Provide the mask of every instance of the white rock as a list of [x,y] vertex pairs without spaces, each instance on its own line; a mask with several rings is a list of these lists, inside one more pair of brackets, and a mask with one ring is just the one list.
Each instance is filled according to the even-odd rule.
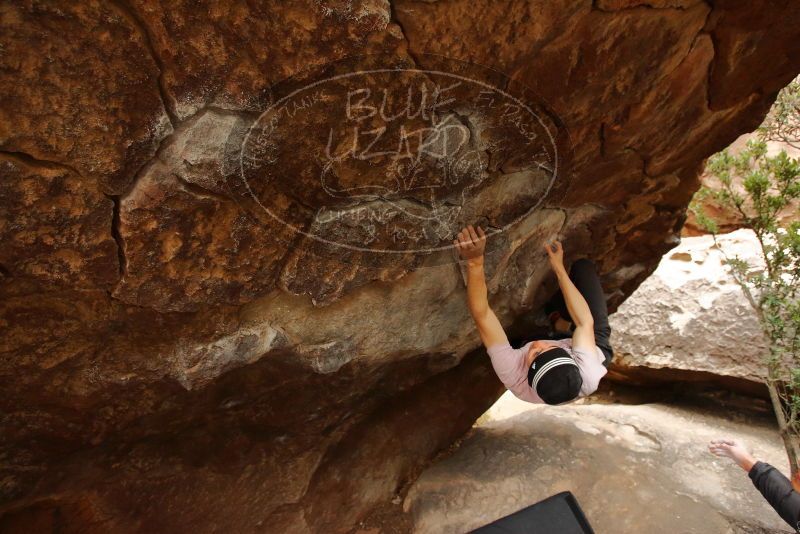
[[701,371],[759,381],[764,373],[763,359],[766,354],[767,346],[756,316],[742,291],[724,263],[725,257],[739,257],[757,266],[763,265],[758,256],[759,248],[754,234],[748,230],[739,230],[718,237],[719,248],[710,236],[684,238],[679,246],[663,258],[655,272],[628,298],[610,318],[616,363],[623,365]]

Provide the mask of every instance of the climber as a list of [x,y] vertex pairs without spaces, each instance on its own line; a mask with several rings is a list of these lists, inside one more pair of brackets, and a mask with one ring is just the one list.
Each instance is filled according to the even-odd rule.
[[756,460],[748,451],[744,444],[736,440],[718,439],[710,442],[708,447],[710,452],[721,457],[729,457],[745,471],[755,486],[783,520],[800,533],[800,494],[795,490],[800,485],[800,481],[796,477],[793,482],[768,463]]
[[507,389],[520,399],[534,403],[562,404],[593,393],[597,388],[600,380],[606,373],[613,354],[609,341],[610,332],[607,309],[601,285],[593,263],[585,259],[576,261],[568,275],[563,263],[563,248],[558,240],[544,245],[561,290],[551,302],[553,308],[560,308],[559,302],[565,305],[550,318],[563,327],[568,326],[572,331],[571,339],[531,341],[518,349],[512,348],[498,319],[489,306],[484,271],[484,255],[486,236],[482,228],[475,229],[470,225],[460,231],[453,243],[467,265],[467,289],[469,309],[478,329],[479,335],[489,354],[494,370]]

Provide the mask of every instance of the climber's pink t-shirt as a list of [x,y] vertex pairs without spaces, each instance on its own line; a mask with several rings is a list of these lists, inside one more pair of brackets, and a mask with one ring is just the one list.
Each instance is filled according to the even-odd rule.
[[[522,400],[534,403],[545,403],[527,383],[528,368],[525,364],[525,357],[532,341],[517,349],[513,349],[508,343],[489,346],[487,350],[496,373],[507,389]],[[573,348],[571,339],[545,340],[555,344],[569,352],[578,366],[583,383],[578,398],[587,396],[596,391],[600,380],[608,371],[603,364],[605,358],[602,352],[596,345],[593,352],[585,349]]]

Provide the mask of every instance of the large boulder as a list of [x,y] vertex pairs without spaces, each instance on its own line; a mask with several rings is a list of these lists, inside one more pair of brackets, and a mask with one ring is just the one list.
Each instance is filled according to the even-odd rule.
[[656,380],[659,374],[666,375],[666,380],[682,379],[709,380],[744,389],[751,383],[750,391],[761,391],[755,384],[763,382],[766,376],[766,359],[769,353],[768,346],[756,313],[725,263],[726,259],[738,257],[756,268],[762,265],[759,242],[752,231],[743,229],[716,237],[710,236],[687,237],[663,258],[655,271],[617,310],[610,318],[615,356],[611,374],[628,382]]
[[[348,528],[360,515],[416,474],[420,464],[461,435],[501,392],[468,316],[462,276],[449,247],[454,229],[468,221],[493,228],[488,266],[491,303],[507,326],[536,315],[555,287],[540,249],[543,241],[559,234],[571,259],[587,255],[600,265],[612,309],[633,291],[677,240],[702,160],[759,124],[780,89],[800,71],[800,13],[790,1],[758,5],[742,2],[529,2],[303,1],[293,2],[124,0],[64,3],[27,0],[0,5],[0,414],[0,530],[161,531],[335,531]],[[427,105],[406,108],[411,93]],[[375,144],[388,131],[395,146]]]

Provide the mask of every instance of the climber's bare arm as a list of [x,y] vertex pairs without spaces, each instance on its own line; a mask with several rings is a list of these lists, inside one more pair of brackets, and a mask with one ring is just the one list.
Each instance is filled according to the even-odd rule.
[[586,301],[571,280],[563,262],[563,249],[559,240],[545,245],[545,249],[549,257],[550,263],[555,273],[568,310],[575,326],[572,338],[573,347],[594,350],[595,344],[593,317]]
[[477,326],[483,344],[487,347],[495,345],[508,343],[507,337],[498,319],[489,306],[488,301],[484,269],[484,255],[486,236],[481,227],[474,229],[471,225],[460,231],[454,244],[467,265],[467,289],[469,310]]

